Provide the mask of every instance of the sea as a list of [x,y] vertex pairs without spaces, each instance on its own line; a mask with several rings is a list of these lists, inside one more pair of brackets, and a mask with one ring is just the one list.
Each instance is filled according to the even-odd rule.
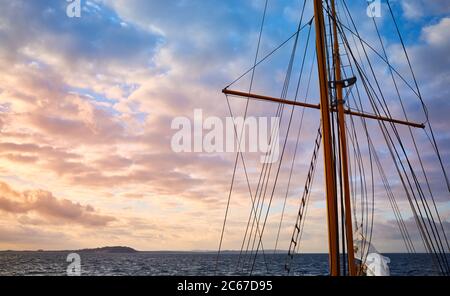
[[[266,254],[258,257],[254,264],[253,257],[240,255],[236,253],[223,253],[217,261],[217,253],[189,252],[155,252],[119,253],[79,253],[81,276],[200,276],[223,275],[227,276],[244,275],[260,275],[283,276],[287,275],[285,265],[288,259],[286,254]],[[66,276],[69,265],[68,258],[69,252],[19,252],[9,251],[0,253],[0,276]],[[439,275],[434,268],[430,254],[382,254],[391,259],[390,268],[392,276],[428,276]],[[291,262],[291,275],[298,276],[328,276],[328,254],[298,254]]]

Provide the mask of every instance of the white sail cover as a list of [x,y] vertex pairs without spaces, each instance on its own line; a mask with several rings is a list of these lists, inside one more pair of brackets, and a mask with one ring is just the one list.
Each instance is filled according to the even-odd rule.
[[355,233],[354,238],[354,243],[355,259],[360,261],[365,266],[364,270],[367,276],[390,276],[390,270],[388,265],[390,262],[389,258],[381,255],[372,244],[365,239],[360,230],[360,228],[358,228]]
[[390,274],[390,270],[388,264],[390,263],[390,259],[377,253],[369,253],[366,260],[366,275],[369,276],[389,276]]

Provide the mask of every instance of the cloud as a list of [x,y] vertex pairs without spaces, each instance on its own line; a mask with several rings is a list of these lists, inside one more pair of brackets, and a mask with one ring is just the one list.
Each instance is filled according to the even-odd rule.
[[78,203],[74,203],[66,199],[58,199],[49,192],[40,190],[34,190],[21,192],[17,192],[12,189],[6,183],[0,182],[0,210],[8,213],[19,214],[35,213],[39,216],[45,219],[50,223],[61,223],[78,224],[91,227],[96,227],[105,226],[116,220],[114,217],[98,214],[92,206],[88,205],[84,206]]
[[[26,241],[26,234],[42,235],[42,242],[30,240],[30,244],[50,245],[54,233],[64,232],[69,238],[86,247],[92,244],[136,244],[137,249],[213,249],[217,247],[235,154],[175,154],[170,149],[171,121],[176,116],[192,117],[194,108],[203,108],[205,116],[229,116],[226,103],[220,92],[223,86],[252,65],[264,1],[193,1],[97,0],[85,5],[81,19],[66,18],[64,1],[31,1],[19,0],[6,2],[0,14],[0,71],[0,126],[2,137],[0,144],[0,178],[19,188],[42,188],[46,190],[16,191],[2,183],[0,207],[5,214],[0,222],[14,227],[3,229],[13,241]],[[426,24],[417,43],[409,48],[420,77],[446,156],[448,152],[447,86],[448,82],[448,21],[444,18]],[[307,113],[293,180],[288,219],[284,228],[284,241],[289,241],[303,184],[312,151],[312,145],[319,122],[318,113]],[[260,52],[261,57],[295,31],[300,3],[291,1],[275,1],[270,4]],[[232,209],[227,230],[227,244],[231,249],[240,245],[250,205],[246,181],[241,164],[237,171],[238,177],[233,187]],[[285,71],[292,44],[290,43],[256,71],[254,91],[277,95],[282,90],[282,75]],[[305,251],[326,251],[322,183],[322,177],[318,173],[314,207],[311,212]],[[289,168],[286,164],[282,168],[265,240],[274,239]],[[397,178],[380,136],[374,132],[373,139],[398,196],[404,197],[403,189],[394,182]],[[261,167],[257,155],[245,155],[251,186],[256,187]],[[380,225],[391,219],[382,189],[377,186],[377,203],[387,206],[378,206]],[[252,102],[250,113],[257,116],[270,114],[272,105]],[[398,67],[408,71],[397,43],[391,42],[390,48]],[[429,163],[435,185],[442,185],[433,161]],[[236,114],[244,110],[242,101],[231,101]],[[362,22],[367,19],[364,2],[358,8]],[[286,163],[291,160],[294,140],[291,136]],[[412,112],[417,111],[417,101],[408,100]],[[430,7],[445,8],[444,2],[435,1]],[[445,205],[448,195],[440,195],[438,201]],[[381,66],[380,80],[388,78]],[[319,97],[315,88],[310,94],[312,99]],[[363,22],[362,30],[366,31],[371,22]],[[248,88],[245,80],[235,88]]]
[[34,227],[30,225],[25,226],[23,225],[0,225],[0,237],[2,238],[1,243],[2,248],[7,249],[14,249],[33,250],[37,249],[36,246],[51,246],[51,250],[61,250],[66,248],[69,241],[76,250],[77,248],[77,244],[73,242],[71,238],[64,231],[52,231],[40,229],[38,227]]
[[430,1],[422,0],[401,0],[401,5],[405,16],[409,19],[416,19],[421,18],[426,16],[437,15],[444,15],[450,13],[450,3],[445,0]]
[[[448,52],[450,45],[450,17],[443,17],[437,22],[423,27],[420,33],[420,42],[413,44],[408,47],[408,52],[421,89],[424,100],[428,107],[432,123],[439,130],[440,138],[445,141],[449,136],[447,127],[449,123],[446,110],[450,107],[447,98],[450,94],[448,87],[450,80],[450,59]],[[397,43],[389,47],[392,54],[392,60],[402,71],[402,73],[409,73],[409,69],[402,48]],[[422,110],[415,108],[413,104],[409,102],[411,114],[416,114],[423,113]],[[424,118],[420,114],[417,118]]]

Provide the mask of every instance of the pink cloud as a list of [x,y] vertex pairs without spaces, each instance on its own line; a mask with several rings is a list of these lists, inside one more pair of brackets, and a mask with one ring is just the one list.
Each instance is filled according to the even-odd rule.
[[14,191],[7,183],[0,182],[0,210],[12,214],[23,214],[34,213],[47,220],[48,222],[56,224],[62,223],[69,224],[79,224],[85,226],[105,226],[117,219],[113,217],[105,215],[98,214],[92,206],[75,203],[66,199],[59,199],[53,196],[51,192],[40,190],[33,190],[21,192]]

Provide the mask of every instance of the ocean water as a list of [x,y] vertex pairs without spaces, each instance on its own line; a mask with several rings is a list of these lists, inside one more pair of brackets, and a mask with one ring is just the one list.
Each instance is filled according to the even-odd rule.
[[[213,275],[216,267],[216,253],[176,253],[140,252],[125,254],[91,253],[80,253],[82,276],[89,276],[193,276],[204,276]],[[69,264],[66,260],[69,252],[0,252],[0,276],[65,276]],[[438,275],[433,268],[430,256],[426,254],[383,254],[391,259],[390,267],[392,276],[425,276]],[[293,275],[317,276],[327,275],[328,265],[328,256],[324,254],[300,254],[295,257],[292,265]],[[254,268],[253,275],[273,275],[278,276],[287,275],[284,268],[287,256],[283,254],[266,254],[267,266],[264,262],[263,257],[259,256]],[[237,268],[239,254],[227,253],[221,255],[218,265],[218,275],[248,275],[252,260],[248,257],[240,261],[246,263],[244,267]]]

